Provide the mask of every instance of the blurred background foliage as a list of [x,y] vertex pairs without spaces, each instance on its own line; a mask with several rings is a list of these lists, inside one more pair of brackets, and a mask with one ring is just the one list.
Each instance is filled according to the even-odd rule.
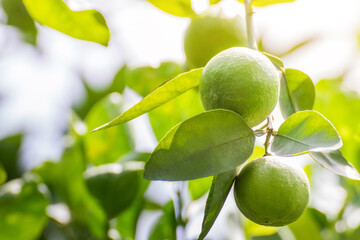
[[[152,183],[142,178],[143,165],[157,140],[161,139],[174,125],[203,111],[197,89],[192,90],[152,111],[142,120],[88,135],[89,130],[109,121],[169,79],[187,70],[189,66],[182,55],[182,61],[174,61],[170,58],[151,65],[131,64],[126,44],[119,39],[115,18],[110,13],[111,6],[101,8],[102,1],[23,0],[1,0],[1,69],[9,65],[3,64],[14,55],[21,55],[23,50],[36,52],[34,59],[44,58],[43,62],[52,61],[51,54],[56,45],[46,45],[55,35],[55,43],[64,42],[59,51],[72,51],[83,43],[55,32],[50,27],[75,38],[96,42],[86,44],[85,50],[106,51],[104,47],[100,48],[95,44],[109,45],[110,51],[115,51],[117,42],[123,43],[122,51],[114,54],[124,54],[124,62],[109,63],[117,58],[112,55],[80,55],[80,60],[63,64],[69,59],[65,56],[57,63],[66,65],[80,85],[81,93],[77,101],[72,101],[61,114],[65,124],[53,124],[60,136],[57,143],[61,150],[43,149],[59,153],[32,160],[35,155],[26,150],[34,145],[28,144],[32,126],[25,124],[9,129],[4,125],[0,127],[0,239],[189,239],[198,237],[206,197],[212,181],[211,177],[193,180],[185,183]],[[274,228],[260,226],[244,218],[229,197],[223,211],[209,235],[209,239],[237,239],[266,240],[291,239],[306,240],[310,239],[353,240],[360,239],[360,186],[358,182],[328,173],[309,159],[301,159],[297,162],[304,166],[312,185],[312,202],[300,219],[286,227]],[[354,74],[354,69],[359,68],[360,56],[359,30],[352,29],[358,45],[347,65],[331,77],[313,79],[316,83],[316,99],[314,108],[326,116],[337,128],[344,143],[342,149],[343,155],[360,171],[360,105],[359,84],[360,74]],[[141,0],[120,5],[125,8],[133,5],[143,11],[148,8],[156,14],[163,14],[170,18],[183,18],[186,24],[200,12],[195,7],[198,1],[182,0],[160,1],[154,0]],[[259,27],[259,49],[283,58],[285,65],[289,62],[296,65],[292,59],[300,53],[305,52],[321,38],[311,33],[279,49],[280,43],[271,44],[265,29]],[[97,80],[106,83],[95,85],[88,76],[92,74],[91,64],[83,68],[80,62],[90,60],[86,58],[96,58],[114,67],[101,69]],[[12,96],[5,75],[0,76],[0,108],[6,109]],[[59,91],[60,100],[73,97],[77,92]],[[8,122],[16,121],[17,116],[24,118],[29,115],[6,115],[2,112],[1,117],[9,117]],[[260,142],[254,152],[252,159],[262,155],[263,150]],[[268,7],[274,16],[278,5]],[[30,115],[34,111],[42,106],[31,106]],[[221,3],[226,1],[211,1],[204,5]],[[328,48],[328,58],[336,58]],[[44,114],[44,122],[53,121]],[[114,40],[109,42],[109,35],[112,31]],[[290,3],[279,9],[284,12]],[[258,0],[256,5],[263,6],[263,1]],[[108,76],[109,81],[102,80],[103,76]],[[144,32],[142,37],[146,39],[148,32]],[[52,105],[56,112],[60,107]],[[243,6],[233,0],[232,4]],[[19,101],[28,101],[23,96]],[[318,14],[328,9],[324,7]],[[18,70],[14,67],[10,71],[22,71]],[[273,3],[292,1],[273,1]],[[77,43],[71,47],[72,40]],[[17,46],[12,42],[16,38]],[[27,86],[15,86],[21,89]],[[40,97],[40,101],[49,101]],[[100,13],[102,8],[105,18]],[[72,85],[67,90],[77,87]]]

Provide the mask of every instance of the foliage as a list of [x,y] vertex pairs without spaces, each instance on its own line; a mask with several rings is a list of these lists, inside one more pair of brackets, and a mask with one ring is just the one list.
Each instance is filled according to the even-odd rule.
[[[192,69],[189,63],[163,62],[157,67],[149,66],[131,67],[126,64],[119,69],[109,86],[101,90],[92,88],[83,80],[86,96],[80,105],[74,106],[69,126],[64,136],[66,146],[60,158],[47,161],[31,171],[24,173],[20,166],[19,157],[23,134],[10,136],[0,140],[0,239],[52,239],[54,235],[64,239],[112,239],[111,232],[115,232],[123,239],[136,239],[142,228],[139,224],[142,216],[148,212],[156,212],[161,215],[151,224],[148,239],[177,239],[179,230],[186,228],[192,217],[188,212],[189,205],[206,200],[202,225],[198,239],[204,239],[211,230],[222,209],[243,164],[267,155],[282,156],[311,156],[315,163],[336,174],[347,178],[338,178],[347,193],[342,209],[333,217],[327,216],[313,206],[309,206],[298,220],[282,228],[269,228],[255,224],[238,214],[226,216],[230,223],[235,222],[237,227],[242,227],[246,239],[288,239],[289,234],[298,239],[358,239],[360,226],[340,232],[335,227],[346,220],[348,212],[359,208],[360,190],[357,182],[346,179],[360,180],[358,170],[360,166],[360,121],[360,98],[358,93],[344,88],[343,75],[336,79],[323,79],[315,85],[308,75],[299,70],[287,68],[283,60],[265,50],[260,42],[261,55],[279,75],[280,96],[278,102],[284,121],[277,130],[272,127],[270,115],[266,125],[251,128],[240,114],[228,109],[214,109],[206,112],[200,102],[199,89],[203,68]],[[93,42],[108,46],[110,39],[110,32],[105,19],[97,10],[72,11],[63,0],[1,0],[1,6],[7,17],[6,24],[18,28],[26,42],[36,46],[37,32],[41,25],[52,28],[74,38]],[[152,153],[138,152],[130,121],[146,113],[154,134],[159,142]],[[194,21],[202,17],[194,11],[190,0],[147,0],[151,5],[166,13]],[[151,180],[186,181],[171,200],[161,204],[153,201],[147,194]],[[143,99],[129,109],[125,109],[124,88],[132,89]],[[252,0],[252,6],[259,7],[294,1],[290,0]],[[286,55],[315,40],[309,38],[279,55]],[[317,165],[309,164],[305,169],[309,178],[316,178]],[[221,0],[209,0],[209,4],[216,5]],[[264,148],[259,146],[265,136]],[[64,215],[56,214],[55,208]]]
[[55,29],[72,37],[84,40],[96,42],[101,44],[107,46],[110,38],[110,33],[105,20],[101,14],[94,10],[88,10],[76,12],[69,9],[65,3],[61,0],[22,0],[28,12],[33,19],[42,24]]
[[46,208],[49,201],[47,188],[43,184],[39,184],[28,176],[24,179],[18,179],[10,181],[2,186],[0,189],[0,221],[1,239],[36,239],[41,233],[48,220],[46,213]]
[[22,1],[23,0],[2,0],[1,3],[2,7],[5,12],[7,16],[7,24],[11,26],[17,27],[22,33],[24,41],[25,41],[31,44],[36,45],[37,35],[37,30],[35,26],[34,20],[31,18],[26,9]]

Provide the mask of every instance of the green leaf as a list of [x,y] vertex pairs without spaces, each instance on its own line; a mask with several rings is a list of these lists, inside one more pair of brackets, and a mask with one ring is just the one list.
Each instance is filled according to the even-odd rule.
[[335,150],[337,151],[325,152],[310,152],[309,155],[322,166],[327,169],[339,175],[350,178],[356,180],[360,180],[360,175],[357,170],[353,167],[353,165],[346,160],[343,156],[340,150]]
[[251,156],[249,157],[248,161],[251,161],[256,159],[259,158],[263,157],[265,154],[265,150],[263,146],[259,146],[255,145],[254,150]]
[[9,182],[1,186],[0,191],[0,239],[15,239],[30,240],[39,238],[48,220],[46,213],[46,208],[49,202],[47,195],[47,188],[43,185],[39,185],[34,181],[17,179]]
[[281,59],[273,55],[266,52],[261,52],[268,58],[269,58],[274,65],[279,68],[279,69],[284,68],[284,64]]
[[134,90],[140,95],[144,97],[149,94],[155,89],[162,84],[168,80],[175,77],[183,72],[183,68],[180,64],[173,62],[162,62],[159,67],[155,68],[149,66],[145,66],[132,69],[127,68],[123,75],[125,79],[127,86]]
[[315,88],[313,83],[309,76],[302,72],[298,70],[292,69],[286,69],[284,75],[283,73],[281,78],[280,97],[280,107],[282,114],[285,119],[287,118],[296,112],[300,111],[309,110],[313,108],[315,97]]
[[303,47],[303,46],[307,46],[307,45],[316,41],[319,40],[319,35],[313,35],[315,36],[311,36],[294,45],[289,49],[284,51],[285,52],[277,53],[277,56],[282,57],[284,57],[290,54]]
[[321,230],[319,225],[316,220],[317,219],[314,219],[313,215],[309,209],[306,209],[300,218],[292,224],[288,225],[293,234],[295,238],[295,239],[304,240],[310,239],[313,240],[322,240],[324,239],[321,234]]
[[21,145],[23,135],[14,135],[1,140],[0,141],[0,162],[5,170],[6,171],[8,180],[12,180],[13,179],[18,178],[22,175],[20,171],[19,170],[18,162],[19,158],[19,152]]
[[351,231],[348,231],[344,232],[346,235],[344,239],[349,240],[356,240],[360,239],[360,226],[357,226],[357,228]]
[[276,227],[272,227],[260,225],[253,222],[245,218],[244,219],[244,224],[243,228],[245,233],[246,239],[250,239],[253,240],[258,238],[261,236],[272,236],[277,233],[277,229]]
[[342,142],[335,128],[324,116],[317,112],[312,110],[298,112],[290,116],[280,127],[277,133],[274,137],[274,141],[271,145],[271,151],[277,155],[284,156],[295,155],[305,153],[311,151],[317,151],[335,150],[341,147]]
[[[144,195],[150,182],[150,181],[146,180],[141,177],[140,180],[139,185],[139,189],[135,198],[130,207],[129,207],[122,212],[120,214],[117,218],[117,225],[116,227],[119,232],[121,236],[127,239],[135,239],[138,219],[139,219],[141,213],[146,204],[146,200]],[[149,154],[144,154],[147,155]]]
[[0,164],[0,185],[4,183],[5,181],[6,183],[7,175],[6,170],[4,169],[1,163]]
[[74,146],[66,148],[64,153],[60,161],[56,163],[52,162],[46,162],[40,167],[34,170],[37,174],[41,176],[46,185],[56,194],[57,199],[67,204],[67,205],[71,211],[73,222],[72,222],[77,228],[82,229],[81,232],[77,232],[77,237],[74,239],[82,239],[81,234],[85,231],[89,231],[95,238],[104,239],[107,234],[107,221],[105,213],[92,196],[87,190],[83,176],[86,164],[84,157],[82,154],[82,147],[80,143],[76,143]]
[[307,210],[314,220],[320,227],[322,229],[329,227],[331,227],[331,225],[327,219],[327,216],[322,212],[314,208],[308,207]]
[[[124,124],[116,128],[110,129],[107,131],[102,131],[91,134],[87,134],[84,139],[84,145],[85,147],[87,160],[91,163],[98,165],[108,163],[113,163],[119,159],[120,157],[129,152],[134,148],[134,142],[128,125]],[[117,93],[112,93],[101,100],[91,109],[85,119],[86,124],[89,129],[92,129],[99,125],[99,123],[109,121],[121,113],[123,108],[123,100],[121,95]]]
[[104,18],[98,11],[93,10],[77,11],[73,11],[67,7],[67,5],[61,0],[23,0],[24,5],[32,18],[41,24],[52,28],[77,39],[85,40],[95,42],[107,46],[110,37],[110,33]]
[[158,107],[174,98],[191,89],[199,85],[201,75],[203,68],[200,68],[181,74],[174,78],[168,81],[156,89],[148,95],[138,103],[131,108],[120,115],[111,121],[91,131],[92,132],[107,128],[121,124],[131,120],[140,116]]
[[[262,7],[274,4],[284,3],[293,2],[296,0],[253,0],[252,3],[253,6],[258,7]],[[240,2],[244,3],[244,0],[237,0]]]
[[140,162],[126,162],[122,164],[115,163],[113,164],[107,164],[87,169],[87,170],[84,174],[86,185],[89,191],[99,202],[105,211],[109,219],[116,217],[119,213],[129,207],[135,199],[139,186],[139,178],[141,177],[140,173],[142,172],[144,163]]
[[209,195],[206,203],[204,217],[202,225],[202,230],[200,234],[199,240],[203,240],[210,230],[214,223],[223,206],[238,172],[238,169],[233,169],[228,171],[214,176]]
[[341,151],[346,159],[354,165],[359,171],[360,169],[360,118],[354,116],[360,116],[360,97],[359,93],[350,89],[346,89],[343,85],[343,81],[342,77],[337,79],[326,79],[319,81],[316,85],[316,90],[317,96],[315,102],[314,109],[324,114],[334,125],[338,130],[344,144],[341,149]]
[[1,3],[3,9],[7,16],[7,20],[6,24],[18,28],[21,32],[23,36],[24,41],[36,46],[37,30],[35,24],[33,20],[28,13],[22,1],[23,0],[2,0]]
[[196,200],[200,198],[206,193],[208,192],[211,186],[212,182],[212,177],[205,177],[207,178],[202,178],[191,180],[189,181],[188,186],[192,200]]
[[151,154],[152,153],[142,152],[131,152],[121,157],[117,162],[119,163],[129,161],[137,161],[146,162],[149,158]]
[[176,229],[177,225],[175,212],[174,205],[173,201],[171,199],[163,208],[163,213],[162,215],[157,222],[153,227],[150,234],[149,240],[167,239],[168,240],[176,240]]
[[172,15],[180,17],[191,17],[197,14],[192,10],[191,0],[165,0],[167,1],[161,0],[148,0],[149,2],[161,10]]
[[86,116],[92,107],[99,101],[104,98],[108,95],[114,92],[121,93],[124,91],[125,87],[125,79],[124,75],[127,70],[127,66],[125,65],[117,72],[110,86],[106,87],[107,88],[101,89],[97,88],[95,89],[91,86],[84,80],[83,79],[83,84],[86,92],[86,96],[81,103],[74,106],[74,110],[79,116],[82,120]]
[[213,5],[218,3],[222,0],[209,0],[210,5]]
[[[156,138],[160,141],[170,129],[179,123],[205,111],[201,103],[199,93],[197,89],[192,89],[178,97],[157,108],[150,112],[148,116]],[[171,118],[168,117],[171,116]]]
[[253,151],[255,138],[252,129],[248,127],[240,115],[228,110],[218,109],[200,114],[179,124],[170,130],[164,138],[159,143],[145,166],[144,178],[151,180],[168,180],[172,181],[181,180],[190,180],[209,176],[221,173],[237,167],[249,158]]
[[251,240],[284,240],[287,238],[282,238],[278,232],[273,233],[275,234],[269,235],[265,235],[255,236],[251,237]]

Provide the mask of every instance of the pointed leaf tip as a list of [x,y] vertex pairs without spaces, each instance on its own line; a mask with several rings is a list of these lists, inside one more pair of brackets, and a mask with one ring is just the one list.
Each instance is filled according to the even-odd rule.
[[355,180],[360,180],[360,175],[356,168],[350,163],[345,159],[340,150],[335,150],[337,151],[323,152],[310,152],[309,155],[317,162],[323,167],[332,172],[338,175],[346,177]]
[[312,151],[312,152],[327,151],[339,149],[342,145],[341,139],[338,133],[332,124],[321,114],[312,110],[305,110],[307,111],[302,111],[292,114],[280,127],[277,133],[274,137],[274,141],[271,145],[271,152],[280,156],[288,156],[306,153]]
[[109,123],[111,122],[107,123],[90,131],[90,133],[91,133],[101,130],[106,129],[112,127]]
[[184,73],[180,74],[161,85],[135,105],[115,118],[109,122],[91,131],[92,132],[122,124],[138,117],[168,102],[176,97],[193,88],[199,85],[200,80],[203,68],[197,68]]

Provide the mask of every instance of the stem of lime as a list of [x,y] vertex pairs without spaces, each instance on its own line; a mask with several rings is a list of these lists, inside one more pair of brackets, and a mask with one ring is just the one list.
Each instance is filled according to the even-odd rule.
[[244,0],[245,9],[246,17],[246,24],[247,34],[248,44],[249,48],[256,50],[258,49],[257,46],[256,39],[254,34],[253,19],[253,15],[254,13],[252,9],[252,0]]
[[271,136],[273,135],[274,129],[273,131],[272,120],[272,114],[270,114],[267,119],[267,120],[266,137],[264,145],[265,149],[265,154],[264,156],[272,155],[270,153],[269,155],[268,149],[270,142]]
[[[253,17],[254,13],[252,7],[252,0],[244,0],[245,9],[246,17],[246,27],[247,31],[248,47],[255,50],[258,50],[257,44],[254,32],[253,21]],[[268,149],[270,142],[271,137],[273,133],[272,114],[270,114],[267,118],[266,139],[264,144],[265,150],[265,155],[271,155],[268,153]]]

